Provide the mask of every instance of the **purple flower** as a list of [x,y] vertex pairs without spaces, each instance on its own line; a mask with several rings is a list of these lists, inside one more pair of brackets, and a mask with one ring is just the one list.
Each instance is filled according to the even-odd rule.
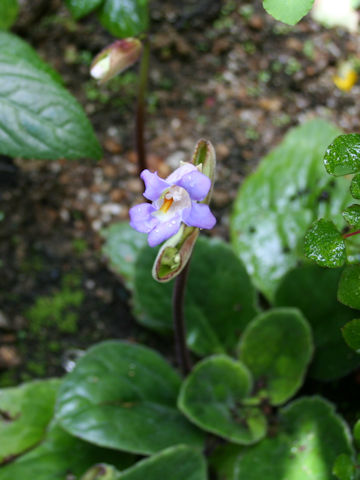
[[211,179],[199,171],[197,167],[190,163],[186,163],[179,167],[165,179],[161,179],[156,173],[152,173],[148,170],[144,170],[140,175],[145,184],[144,197],[153,203],[143,203],[130,208],[130,225],[137,231],[148,234],[148,244],[153,247],[163,242],[177,233],[182,222],[189,226],[205,229],[211,229],[217,221],[206,203],[198,203],[205,199],[211,187]]

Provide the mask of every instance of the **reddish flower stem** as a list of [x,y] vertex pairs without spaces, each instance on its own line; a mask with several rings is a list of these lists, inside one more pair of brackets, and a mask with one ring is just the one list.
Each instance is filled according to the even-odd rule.
[[135,139],[139,174],[145,169],[147,168],[146,150],[144,134],[145,128],[146,104],[146,98],[149,66],[150,46],[149,39],[146,37],[143,42],[143,51],[141,59],[139,75],[138,93],[136,114],[135,135]]
[[344,234],[343,237],[344,239],[355,235],[360,234],[360,230],[356,230],[358,231],[347,233],[349,234]]
[[187,264],[179,275],[176,277],[173,292],[173,311],[174,331],[176,351],[178,364],[184,376],[186,376],[191,370],[191,361],[189,352],[186,345],[186,331],[184,315],[184,307],[185,291],[190,259]]

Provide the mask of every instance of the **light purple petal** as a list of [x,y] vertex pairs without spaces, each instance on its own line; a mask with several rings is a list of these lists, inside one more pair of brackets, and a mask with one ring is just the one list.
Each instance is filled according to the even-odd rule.
[[151,204],[147,203],[143,203],[133,207],[129,210],[130,220],[130,226],[136,230],[142,233],[148,233],[155,227],[159,220],[155,217],[151,215],[155,210],[155,209]]
[[166,182],[167,182],[172,185],[177,184],[178,181],[185,175],[195,170],[198,171],[196,167],[193,164],[189,163],[185,163],[180,167],[175,170],[166,178]]
[[184,210],[183,215],[183,220],[186,225],[205,229],[209,229],[213,228],[216,223],[216,219],[210,210],[209,206],[205,204],[199,204],[192,201],[192,205],[191,209]]
[[152,201],[157,200],[165,189],[167,189],[170,185],[168,182],[159,177],[156,172],[152,173],[146,169],[140,175],[141,179],[145,182],[145,192],[143,193],[144,197]]
[[180,215],[179,217],[174,217],[168,221],[159,223],[148,235],[148,243],[151,248],[161,243],[169,238],[175,234],[176,234],[180,227],[181,221]]
[[207,176],[202,173],[198,171],[194,171],[186,174],[177,182],[177,185],[184,188],[189,194],[192,200],[197,200],[199,201],[204,199],[208,193],[210,189],[211,185],[211,180]]

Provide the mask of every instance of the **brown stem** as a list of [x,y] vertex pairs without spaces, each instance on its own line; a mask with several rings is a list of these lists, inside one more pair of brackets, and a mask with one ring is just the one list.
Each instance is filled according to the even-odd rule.
[[138,93],[136,115],[135,136],[138,165],[139,175],[143,169],[147,169],[146,153],[145,140],[144,136],[146,107],[146,97],[148,78],[149,65],[150,47],[149,39],[146,37],[143,43],[143,51],[141,60],[139,76]]
[[188,374],[191,370],[191,361],[189,352],[186,345],[186,331],[184,315],[184,308],[185,290],[189,266],[189,261],[180,274],[176,277],[173,292],[173,315],[174,327],[175,343],[178,363],[184,376]]
[[358,234],[360,233],[360,230],[356,230],[358,231],[351,232],[347,234],[344,234],[343,237],[344,239]]

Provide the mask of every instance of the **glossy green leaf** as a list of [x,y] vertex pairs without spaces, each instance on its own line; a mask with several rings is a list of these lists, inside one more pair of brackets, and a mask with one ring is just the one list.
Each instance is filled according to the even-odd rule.
[[89,442],[102,446],[142,454],[150,454],[155,453],[167,447],[181,443],[197,447],[202,446],[202,434],[185,419],[176,408],[176,401],[181,379],[165,360],[152,350],[141,346],[115,341],[107,341],[92,347],[78,362],[74,370],[66,376],[60,389],[56,407],[56,415],[62,427],[71,434]]
[[53,416],[56,393],[59,385],[59,380],[36,381],[24,384],[18,387],[1,389],[0,392],[0,463],[6,458],[17,455],[33,446],[43,439],[46,428]]
[[[185,298],[185,317],[187,325],[187,341],[190,348],[200,355],[215,353],[221,353],[234,350],[239,336],[249,322],[256,314],[258,310],[256,306],[256,294],[244,267],[230,248],[223,242],[219,240],[200,237],[195,246],[191,263]],[[156,256],[156,250],[149,247],[143,250],[139,256],[136,268],[134,301],[136,308],[138,320],[145,325],[163,331],[172,331],[172,307],[171,303],[173,283],[161,284],[151,278],[151,269]]]
[[103,0],[66,0],[66,4],[74,18],[79,19],[85,16],[98,7],[103,3]]
[[345,305],[355,309],[360,310],[360,265],[352,265],[346,267],[342,273],[339,284],[338,291],[338,300]]
[[271,480],[332,480],[332,468],[339,454],[352,454],[351,441],[347,426],[342,419],[335,413],[332,404],[319,397],[302,398],[294,402],[280,411],[280,420],[277,435],[265,439],[256,445],[240,454],[235,470],[234,480],[258,480],[262,479]]
[[355,468],[354,464],[350,455],[342,454],[337,457],[333,467],[332,472],[339,480],[354,480],[355,476]]
[[343,216],[347,223],[355,227],[359,227],[360,225],[360,205],[358,204],[353,204],[345,209],[343,212]]
[[[48,73],[48,67],[40,66],[41,60],[33,61],[36,56],[35,52],[29,54],[30,50],[29,46],[24,47],[23,54],[20,41],[16,37],[3,33],[0,36],[0,47],[4,37],[7,48],[0,50],[0,153],[8,155],[26,158],[53,159],[64,157],[69,159],[86,157],[97,158],[101,157],[101,150],[90,124],[83,110],[76,100]],[[14,38],[15,51],[11,51],[11,43]]]
[[290,25],[294,25],[300,21],[311,9],[315,0],[287,0],[285,3],[284,0],[263,0],[263,5],[266,11],[276,19]]
[[0,30],[10,28],[15,21],[18,13],[19,8],[18,4],[18,0],[1,0],[0,5]]
[[206,465],[204,457],[197,451],[186,446],[180,445],[165,450],[147,459],[142,460],[132,467],[126,470],[119,475],[119,480],[158,480],[163,478],[165,480],[207,480]]
[[134,463],[134,456],[120,452],[116,452],[98,447],[82,441],[68,434],[57,425],[53,425],[50,429],[43,443],[24,455],[0,469],[0,480],[23,480],[27,479],[46,480],[63,480],[72,478],[77,479],[81,475],[91,466],[96,462],[108,462],[113,464],[122,469],[127,467]]
[[148,29],[149,20],[148,7],[148,0],[104,0],[102,8],[100,12],[100,20],[104,27],[113,35],[121,38],[137,36]]
[[266,399],[273,405],[280,405],[292,397],[301,386],[305,376],[307,368],[312,356],[313,348],[312,332],[308,323],[298,309],[283,308],[271,310],[255,318],[247,327],[241,338],[239,349],[240,353],[239,358],[250,370],[254,378],[256,396],[260,399]]
[[58,83],[64,83],[59,73],[54,70],[51,66],[46,63],[39,57],[34,49],[26,42],[16,35],[6,32],[0,32],[0,54],[20,59],[23,62],[28,62],[35,68],[43,71],[47,73]]
[[342,333],[345,340],[349,347],[356,351],[358,353],[360,353],[360,319],[353,319],[353,320],[345,324],[343,328],[342,329]]
[[321,120],[314,120],[291,130],[280,145],[263,159],[255,173],[248,177],[240,188],[235,203],[230,225],[232,242],[237,255],[241,258],[256,286],[271,300],[278,285],[285,273],[297,265],[299,258],[303,258],[303,241],[305,233],[313,221],[320,217],[331,218],[340,229],[344,223],[340,212],[352,201],[348,190],[349,178],[334,179],[327,174],[323,166],[323,155],[326,148],[339,131],[330,124]]
[[178,405],[181,411],[194,423],[204,430],[220,436],[234,443],[242,445],[249,445],[255,443],[265,436],[267,427],[266,419],[260,410],[254,406],[243,406],[243,402],[250,394],[253,386],[250,372],[243,364],[224,355],[216,355],[208,358],[198,363],[182,385],[179,396]]
[[319,266],[334,268],[342,266],[346,259],[346,249],[344,239],[333,222],[321,219],[312,224],[305,236],[304,243],[304,250],[306,255],[309,259],[314,260]]
[[136,231],[130,226],[128,222],[119,222],[113,224],[109,227],[101,232],[102,236],[105,240],[102,250],[102,252],[109,260],[111,268],[122,277],[127,287],[132,290],[134,286],[135,265],[139,252],[146,244],[146,235],[143,234]]
[[346,307],[337,301],[337,291],[341,270],[335,269],[325,269],[312,264],[301,266],[290,272],[285,276],[275,296],[275,305],[281,306],[295,307],[302,311],[312,328],[315,346],[315,354],[309,372],[310,376],[320,380],[333,380],[344,376],[360,365],[360,358],[345,343],[341,334],[341,328],[348,322],[356,316],[356,312]]
[[354,176],[351,183],[350,188],[351,195],[356,199],[360,199],[360,174],[358,174]]
[[325,168],[330,175],[341,176],[348,174],[360,172],[360,134],[348,134],[346,135],[340,135],[331,143],[326,151],[324,159]]

